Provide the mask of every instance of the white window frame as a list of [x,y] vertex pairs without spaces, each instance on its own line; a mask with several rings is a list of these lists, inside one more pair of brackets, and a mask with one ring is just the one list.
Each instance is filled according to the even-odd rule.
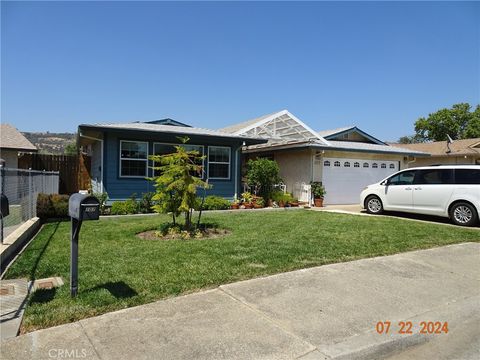
[[[160,145],[164,145],[179,146],[184,145],[197,146],[202,148],[202,156],[205,156],[205,147],[204,145],[190,144],[174,143],[162,142],[153,142],[152,145],[152,155],[157,155],[155,152],[155,146],[156,144]],[[201,179],[205,179],[206,175],[205,168],[205,158],[203,158],[202,161],[202,175]],[[152,176],[155,176],[154,173],[155,170],[152,169]],[[152,160],[152,167],[154,166],[154,162]]]
[[[133,140],[120,140],[119,147],[119,178],[139,178],[143,179],[147,177],[148,177],[149,157],[149,142]],[[122,143],[125,143],[123,142],[139,143],[146,144],[147,146],[147,154],[146,159],[123,158],[122,157]],[[146,163],[145,175],[143,176],[131,175],[122,175],[122,160],[142,161]]]
[[[231,168],[232,160],[231,151],[231,147],[225,146],[208,146],[207,163],[207,177],[208,179],[217,180],[231,180]],[[209,153],[210,155],[210,148],[219,148],[228,149],[229,151],[228,172],[228,177],[225,178],[221,177],[209,177],[209,173],[210,163],[215,164],[228,164],[225,162],[216,162],[214,161],[210,162]]]

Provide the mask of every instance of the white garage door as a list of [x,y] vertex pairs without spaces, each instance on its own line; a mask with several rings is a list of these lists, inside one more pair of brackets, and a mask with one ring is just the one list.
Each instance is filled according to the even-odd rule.
[[398,161],[393,161],[335,158],[323,158],[323,169],[322,182],[326,189],[325,204],[358,204],[360,193],[366,186],[379,181],[395,172],[399,170],[399,165]]

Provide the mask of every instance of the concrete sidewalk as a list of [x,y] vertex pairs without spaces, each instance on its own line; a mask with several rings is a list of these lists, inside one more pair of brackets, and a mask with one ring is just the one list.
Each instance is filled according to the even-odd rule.
[[[426,344],[443,343],[445,339],[454,346],[462,344],[463,354],[457,358],[476,358],[480,344],[480,243],[467,243],[433,249],[330,265],[291,272],[222,286],[217,289],[170,299],[111,313],[70,324],[31,333],[1,343],[1,359],[53,359],[58,358],[109,359],[380,359],[413,351],[434,358],[435,348]],[[449,323],[449,335],[419,335],[420,321],[440,321]],[[374,327],[378,321],[391,321],[391,334],[378,335]],[[398,334],[398,321],[413,321],[412,335]],[[459,340],[454,336],[469,333],[469,340]]]

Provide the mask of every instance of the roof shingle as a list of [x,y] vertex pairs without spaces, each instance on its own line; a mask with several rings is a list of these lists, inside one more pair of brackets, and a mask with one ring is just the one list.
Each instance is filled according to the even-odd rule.
[[23,135],[14,127],[9,124],[5,123],[0,125],[0,148],[5,149],[19,150],[30,151],[37,151],[37,148]]

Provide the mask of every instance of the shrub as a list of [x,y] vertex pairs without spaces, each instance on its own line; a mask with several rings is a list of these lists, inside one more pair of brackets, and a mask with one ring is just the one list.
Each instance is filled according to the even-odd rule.
[[69,195],[47,194],[39,193],[37,199],[37,216],[42,219],[55,218],[59,218],[68,217],[68,205]]
[[142,213],[149,213],[153,212],[152,206],[153,207],[155,203],[152,198],[156,194],[153,192],[146,192],[148,193],[143,193],[142,198],[139,205],[139,211]]
[[272,200],[276,202],[278,204],[282,203],[286,204],[288,203],[295,202],[296,200],[292,195],[288,193],[284,193],[280,191],[274,191],[272,194]]
[[273,191],[273,186],[281,182],[282,181],[279,174],[279,167],[276,161],[271,160],[263,158],[261,158],[254,160],[249,160],[247,164],[247,172],[246,176],[248,185],[252,187],[256,187],[260,196],[266,200],[270,199]]
[[123,215],[127,214],[126,211],[125,206],[125,202],[123,201],[114,201],[112,204],[110,212],[113,215]]
[[207,196],[205,199],[203,206],[204,211],[205,210],[222,210],[229,209],[230,207],[230,201],[218,196]]
[[105,192],[101,193],[94,193],[92,194],[99,202],[100,213],[103,214],[107,213],[106,212],[106,202],[108,199],[108,194]]
[[129,214],[134,214],[139,213],[139,203],[134,199],[129,199],[124,202],[124,208],[126,213]]
[[314,198],[324,198],[324,197],[326,193],[325,189],[321,182],[311,182],[311,189],[312,193],[314,196]]

